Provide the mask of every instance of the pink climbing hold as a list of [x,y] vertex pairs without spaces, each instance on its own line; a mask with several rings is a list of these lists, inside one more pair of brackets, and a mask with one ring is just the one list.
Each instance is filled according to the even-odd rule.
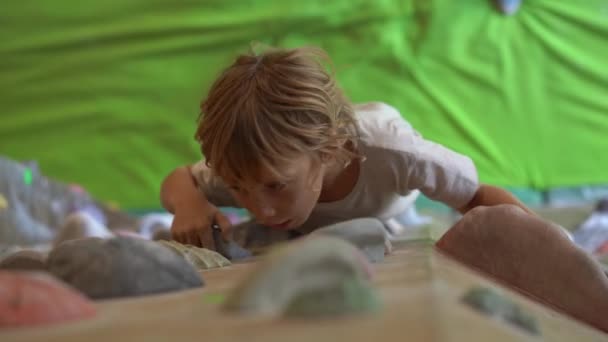
[[73,183],[70,183],[68,187],[72,192],[80,194],[85,194],[86,192],[86,191],[81,185]]
[[593,254],[599,256],[604,256],[608,254],[608,241],[605,241],[595,250]]
[[0,328],[19,327],[58,323],[93,317],[96,313],[96,309],[88,299],[72,288],[46,273],[38,272],[22,272],[0,271]]
[[124,229],[118,229],[113,231],[114,235],[118,236],[135,238],[144,239],[146,239],[146,237],[142,236],[142,235],[135,231]]

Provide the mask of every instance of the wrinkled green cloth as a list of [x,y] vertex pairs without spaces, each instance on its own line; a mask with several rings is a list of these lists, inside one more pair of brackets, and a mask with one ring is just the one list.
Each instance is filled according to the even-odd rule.
[[160,182],[173,167],[201,158],[193,137],[200,100],[213,79],[237,52],[246,51],[253,40],[277,46],[321,45],[333,57],[340,82],[355,102],[378,100],[393,104],[423,135],[471,156],[478,165],[481,181],[507,186],[529,186],[539,189],[571,185],[608,183],[608,158],[603,158],[608,148],[608,97],[606,91],[608,84],[608,44],[608,6],[604,0],[571,1],[526,0],[514,16],[503,16],[488,1],[418,0],[348,0],[293,2],[274,0],[227,1],[112,0],[90,3],[71,0],[45,1],[4,1],[0,6],[0,154],[16,159],[36,159],[44,172],[61,180],[80,183],[96,197],[130,208],[157,208]]

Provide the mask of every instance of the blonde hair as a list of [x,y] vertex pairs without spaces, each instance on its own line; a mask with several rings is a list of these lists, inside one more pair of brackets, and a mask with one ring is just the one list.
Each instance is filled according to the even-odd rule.
[[211,87],[207,98],[202,102],[196,135],[207,164],[214,172],[223,178],[241,181],[253,181],[260,170],[264,169],[278,175],[276,166],[304,153],[316,152],[317,156],[332,156],[345,164],[357,156],[357,126],[352,105],[336,84],[333,73],[328,72],[322,62],[331,62],[323,50],[316,48],[297,48],[293,49],[271,49],[259,54],[251,53],[238,56],[233,64],[223,71]]

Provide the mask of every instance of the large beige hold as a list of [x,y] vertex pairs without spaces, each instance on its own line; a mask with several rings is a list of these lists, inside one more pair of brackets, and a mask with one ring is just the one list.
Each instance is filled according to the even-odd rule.
[[544,304],[549,305],[575,318],[585,322],[608,333],[608,279],[601,265],[583,250],[578,247],[562,232],[561,227],[554,223],[528,213],[515,205],[497,205],[489,207],[478,207],[468,212],[436,243],[436,247],[443,253],[464,264],[488,275]]
[[279,245],[271,250],[253,271],[231,294],[225,304],[224,309],[230,312],[269,315],[297,316],[302,317],[334,316],[375,311],[379,303],[375,292],[369,282],[371,275],[370,265],[359,249],[352,244],[336,237],[320,236]]
[[222,267],[231,265],[231,262],[227,258],[216,252],[211,250],[190,245],[185,245],[175,241],[159,240],[158,243],[170,249],[182,257],[196,268],[202,270]]

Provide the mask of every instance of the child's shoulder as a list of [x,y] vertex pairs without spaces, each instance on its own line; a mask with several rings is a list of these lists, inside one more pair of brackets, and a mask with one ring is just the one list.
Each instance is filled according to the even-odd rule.
[[368,102],[356,104],[354,105],[354,109],[358,117],[363,115],[368,116],[375,116],[377,115],[395,117],[402,117],[398,110],[394,107],[384,102],[379,102]]
[[378,147],[393,148],[401,149],[408,139],[403,139],[407,137],[419,137],[419,135],[412,127],[402,116],[400,112],[394,107],[388,104],[381,102],[371,102],[354,105],[361,141],[370,145]]

